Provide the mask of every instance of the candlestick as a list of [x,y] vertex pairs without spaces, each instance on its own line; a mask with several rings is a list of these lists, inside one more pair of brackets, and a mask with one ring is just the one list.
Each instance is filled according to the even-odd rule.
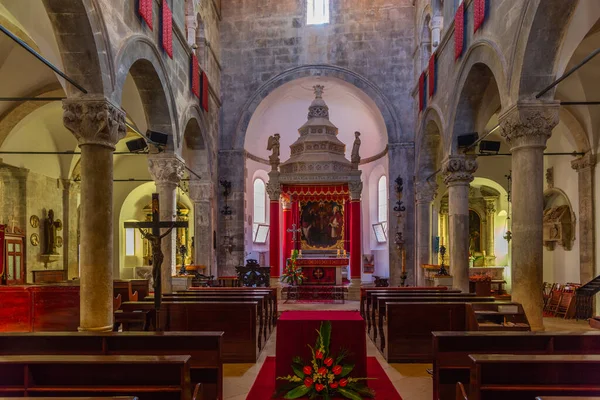
[[402,252],[402,272],[405,273],[406,271],[406,252],[404,249]]
[[343,251],[343,257],[346,258],[347,254],[345,248]]
[[336,257],[339,258],[340,256],[340,249],[337,249],[337,252]]
[[483,252],[483,257],[487,256],[486,255],[486,251],[484,249],[483,251],[482,254]]

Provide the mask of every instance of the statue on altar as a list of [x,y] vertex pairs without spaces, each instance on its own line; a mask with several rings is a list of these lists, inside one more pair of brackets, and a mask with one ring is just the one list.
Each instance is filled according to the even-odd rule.
[[361,162],[361,158],[359,154],[360,147],[361,145],[360,132],[356,131],[355,134],[355,138],[351,154],[351,163],[357,165]]
[[270,136],[268,140],[267,150],[272,151],[272,153],[269,158],[270,163],[273,164],[279,164],[280,160],[280,136],[279,134],[275,134],[271,136]]
[[62,226],[61,222],[57,220],[54,220],[54,212],[51,208],[48,212],[48,215],[44,222],[44,232],[45,236],[44,255],[56,255],[59,253],[56,251],[57,243],[57,232]]

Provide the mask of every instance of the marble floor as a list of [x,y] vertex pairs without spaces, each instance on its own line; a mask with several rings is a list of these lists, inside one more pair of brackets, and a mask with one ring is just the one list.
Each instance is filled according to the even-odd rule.
[[[367,355],[376,357],[401,396],[405,400],[430,400],[432,396],[432,386],[431,377],[426,373],[427,368],[432,368],[431,364],[388,364],[367,336]],[[224,400],[245,400],[267,356],[275,356],[275,340],[277,331],[275,330],[267,343],[266,347],[262,352],[256,364],[224,364]],[[320,304],[316,303],[302,304],[291,304],[279,303],[279,311],[292,310],[359,310],[359,301],[346,301],[346,304]],[[545,318],[544,322],[547,331],[580,331],[591,330],[585,321],[578,321],[553,318]]]

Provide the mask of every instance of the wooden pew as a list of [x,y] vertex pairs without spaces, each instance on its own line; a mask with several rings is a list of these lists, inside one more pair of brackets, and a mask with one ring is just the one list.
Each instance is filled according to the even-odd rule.
[[[133,280],[113,280],[113,294],[115,297],[120,294],[122,299],[126,301],[137,301],[147,296],[149,291],[147,287],[148,284],[148,280],[140,280],[146,282],[146,287],[144,290],[144,286],[136,282],[134,286]],[[136,290],[136,287],[141,289],[141,293]]]
[[382,351],[388,362],[408,362],[431,363],[433,359],[433,354],[431,340],[431,332],[440,330],[451,331],[466,331],[466,302],[439,301],[423,302],[415,300],[417,302],[387,302],[386,307],[386,323],[383,327],[383,347]]
[[[360,292],[360,309],[361,315],[365,318],[366,313],[365,306],[367,302],[369,297],[369,293],[380,291],[386,291],[390,292],[394,291],[401,292],[412,292],[416,293],[431,292],[438,292],[450,290],[446,287],[361,287]],[[461,292],[458,290],[451,290],[454,292]]]
[[[267,302],[264,296],[247,295],[241,296],[231,296],[227,295],[223,296],[186,296],[166,295],[162,301],[177,302],[194,302],[198,301],[203,302],[225,302],[256,301],[258,306],[257,310],[259,327],[258,346],[261,351],[268,338],[269,331],[266,327],[266,322],[269,318],[269,314],[267,312]],[[148,296],[144,301],[154,301],[154,296]]]
[[485,354],[476,354],[469,356],[472,361],[470,373],[470,387],[468,396],[470,400],[493,400],[510,398],[512,400],[533,400],[538,396],[600,396],[600,355],[527,355]]
[[[367,331],[375,341],[377,337],[376,326],[377,328],[377,317],[379,310],[379,304],[378,299],[383,297],[390,298],[418,298],[441,297],[458,297],[462,298],[467,297],[475,297],[475,294],[465,293],[458,291],[432,292],[433,291],[414,293],[416,292],[409,292],[405,293],[396,291],[392,292],[382,291],[371,293],[368,299],[366,308],[367,314]],[[370,330],[372,326],[374,329]]]
[[0,356],[0,396],[52,396],[86,396],[92,395],[123,396],[139,396],[146,400],[189,400],[193,397],[190,383],[189,356],[80,356],[29,355],[25,356]]
[[[177,302],[163,301],[160,312],[161,329],[165,331],[223,331],[222,359],[225,363],[255,363],[260,352],[258,345],[259,328],[257,311],[258,301],[219,302],[197,301]],[[121,307],[124,311],[129,312],[137,310],[154,310],[154,302],[124,302]]]
[[167,355],[190,355],[190,375],[192,384],[202,383],[204,400],[222,400],[222,391],[223,377],[222,366],[223,362],[221,354],[223,332],[126,332],[120,333],[64,332],[54,333],[8,333],[0,334],[0,356],[13,355]]
[[485,332],[477,331],[469,332],[447,331],[432,331],[433,341],[433,400],[452,400],[454,393],[454,386],[459,381],[465,385],[467,390],[470,383],[470,371],[471,363],[470,354],[529,354],[533,355],[544,354],[600,354],[600,332],[513,332],[499,331]]

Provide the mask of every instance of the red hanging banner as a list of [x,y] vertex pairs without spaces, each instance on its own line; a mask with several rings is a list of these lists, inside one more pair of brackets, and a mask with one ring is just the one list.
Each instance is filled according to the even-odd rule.
[[173,32],[172,23],[172,13],[170,8],[166,0],[162,0],[162,45],[164,50],[171,59],[173,58],[173,40],[172,36]]
[[153,28],[153,0],[139,0],[138,5],[138,13],[146,23],[148,27],[152,30]]
[[425,106],[425,72],[422,72],[419,78],[419,111],[422,112]]
[[197,56],[192,52],[191,61],[191,90],[194,95],[198,98],[200,98],[200,71]]
[[456,12],[455,17],[455,31],[454,35],[455,45],[455,60],[459,59],[463,53],[464,47],[464,25],[465,21],[464,16],[465,13],[464,0],[459,6]]
[[201,106],[207,113],[209,110],[209,83],[208,78],[205,72],[203,70],[202,73],[202,91]]
[[486,0],[474,0],[474,32],[477,32],[478,30],[483,24],[485,20],[486,14]]
[[430,58],[429,62],[428,71],[428,91],[429,97],[431,97],[435,94],[436,84],[436,57],[435,53],[433,53]]

